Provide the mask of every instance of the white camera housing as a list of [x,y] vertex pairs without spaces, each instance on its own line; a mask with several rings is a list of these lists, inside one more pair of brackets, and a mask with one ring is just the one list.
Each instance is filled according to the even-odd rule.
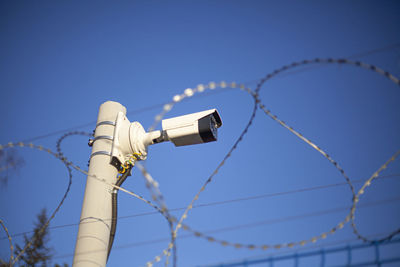
[[176,146],[181,146],[204,143],[215,141],[217,140],[217,130],[222,124],[221,118],[216,109],[213,109],[205,111],[199,112],[181,116],[163,120],[162,123],[163,134],[165,134],[169,141],[171,141]]
[[162,131],[158,130],[147,133],[139,122],[134,122],[130,123],[126,116],[121,111],[117,116],[114,132],[113,143],[111,154],[111,164],[119,168],[130,156],[134,154],[138,160],[145,160],[147,157],[147,146],[166,141],[171,141],[176,146],[183,146],[211,142],[217,140],[217,130],[222,124],[221,118],[216,109],[212,109],[204,111],[167,119],[162,121]]

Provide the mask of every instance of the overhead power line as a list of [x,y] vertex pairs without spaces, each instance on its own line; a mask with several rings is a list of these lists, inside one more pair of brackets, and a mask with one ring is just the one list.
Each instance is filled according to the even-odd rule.
[[[80,129],[90,126],[94,125],[97,121],[93,121],[59,130],[45,134],[29,138],[22,140],[22,142],[31,142],[53,136]],[[378,48],[372,49],[364,52],[353,54],[344,58],[352,59],[359,58],[378,53],[389,51],[395,49],[400,48],[400,43],[396,43]],[[138,114],[148,111],[161,108],[169,102],[164,102],[166,103],[161,103],[145,107],[135,110],[128,112],[129,115]],[[282,77],[304,71],[310,68],[312,69],[321,67],[322,65],[317,66],[310,66],[304,69],[300,70],[296,70],[286,73],[280,76]],[[246,82],[244,84],[254,83],[260,81],[257,79],[252,81]],[[205,95],[195,95],[195,97],[201,97]],[[212,92],[215,93],[216,91]]]
[[[303,188],[292,190],[273,193],[264,194],[245,197],[225,200],[206,203],[196,205],[192,208],[201,208],[221,205],[234,203],[253,200],[281,196],[313,191],[343,186],[348,184],[345,182],[339,182],[341,183],[336,183],[318,186]],[[156,211],[152,211],[146,212],[122,216],[118,216],[118,220],[140,217],[160,214]],[[68,224],[58,225],[54,226],[50,226],[49,229],[59,229],[77,226],[80,224],[78,223],[70,223]],[[391,175],[381,176],[376,180],[381,180],[400,177],[400,174],[393,174]],[[32,231],[23,232],[14,234],[9,236],[14,237],[22,236],[28,234],[33,233]],[[184,210],[186,207],[170,208],[169,211],[171,212]],[[359,179],[353,181],[354,184],[361,183],[365,180]],[[0,240],[7,239],[7,237],[1,237]],[[82,222],[85,223],[91,223],[89,222]]]
[[[35,141],[53,136],[64,134],[64,133],[73,131],[95,125],[97,121],[93,121],[59,130],[45,134],[25,139],[20,142],[26,143]],[[127,115],[135,115],[149,111],[154,110],[160,109],[164,106],[170,102],[163,102],[165,103],[161,103],[145,107],[127,112]],[[199,98],[224,92],[229,90],[229,88],[225,88],[225,90],[223,90],[213,91],[202,94],[195,95],[194,97]],[[251,81],[254,82],[256,81]]]
[[[72,131],[95,125],[97,121],[93,121],[86,123],[59,130],[45,134],[30,138],[23,140],[24,143],[31,142],[53,136],[63,134],[63,133]],[[128,112],[128,114],[137,114],[158,108],[162,107],[165,103],[161,103],[163,104],[157,104],[150,106],[142,108]]]
[[[234,225],[232,226],[208,230],[203,232],[203,234],[213,234],[225,232],[234,231],[241,229],[250,228],[292,221],[315,217],[346,211],[351,207],[348,206],[343,206],[335,208],[300,214],[298,215],[278,218],[267,220],[260,221],[244,224]],[[127,244],[117,245],[112,249],[118,249],[118,250],[155,244],[160,243],[165,243],[171,240],[167,237],[163,238],[158,238]],[[370,202],[365,203],[359,206],[359,208],[366,208],[400,201],[400,196],[395,198],[391,198],[378,201]],[[176,239],[184,239],[196,237],[196,235],[192,233],[189,233],[181,235]],[[73,254],[65,254],[54,257],[57,258],[64,258],[73,257]],[[379,233],[374,235],[368,237],[380,237]],[[381,235],[386,234],[386,232],[381,234]],[[356,239],[350,239],[353,240],[358,240]]]

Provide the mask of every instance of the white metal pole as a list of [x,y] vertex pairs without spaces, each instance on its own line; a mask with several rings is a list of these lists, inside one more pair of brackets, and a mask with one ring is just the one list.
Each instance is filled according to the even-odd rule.
[[118,112],[122,112],[126,115],[126,108],[117,102],[107,101],[100,106],[92,150],[89,167],[89,175],[87,180],[80,221],[74,256],[73,265],[75,267],[106,266],[111,220],[111,197],[112,187],[89,176],[93,175],[101,179],[105,179],[109,183],[115,184],[117,175],[117,169],[110,164],[110,157],[112,146],[115,122]]

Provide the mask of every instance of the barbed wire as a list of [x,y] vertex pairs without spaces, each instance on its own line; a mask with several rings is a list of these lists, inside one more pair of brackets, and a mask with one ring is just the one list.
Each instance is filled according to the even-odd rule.
[[80,131],[74,131],[66,133],[59,138],[56,143],[56,147],[59,159],[60,158],[65,158],[61,148],[61,144],[64,140],[65,139],[71,136],[77,135],[91,137],[94,135],[91,133]]
[[[49,152],[49,150],[43,149],[43,148],[39,146],[35,147],[40,150],[44,150],[48,152]],[[213,241],[213,238],[208,237],[206,238],[210,241]],[[253,249],[254,247],[250,245],[246,247],[249,247],[247,248]],[[190,228],[186,226],[183,226],[185,230],[188,229]],[[226,245],[226,243],[222,241],[221,243],[224,245]],[[239,247],[239,245],[235,244],[234,243],[235,247]],[[53,153],[53,155],[57,156],[58,154]],[[32,147],[32,145],[30,144],[27,146]],[[10,148],[11,147],[13,146],[9,144]],[[19,144],[19,146],[22,146],[22,144]],[[277,248],[280,246],[274,246]],[[72,135],[73,134],[69,134],[68,136]],[[197,236],[200,234],[195,235]],[[240,247],[242,247],[241,245]],[[65,158],[64,159],[65,161]]]
[[[161,209],[150,201],[141,196],[123,188],[109,183],[104,179],[97,177],[94,175],[89,175],[89,173],[78,166],[69,161],[64,157],[62,153],[60,154],[55,153],[49,149],[39,146],[35,145],[31,143],[27,144],[20,142],[16,144],[10,142],[6,145],[1,145],[0,150],[16,146],[23,147],[28,147],[44,151],[50,154],[64,162],[70,171],[69,165],[76,170],[90,177],[100,181],[106,184],[131,195],[143,201],[151,206],[155,209],[161,214],[169,221],[173,223],[176,218],[172,217],[173,216],[168,217],[168,210],[165,206]],[[168,249],[163,251],[163,255],[167,255],[166,266],[168,263],[168,259],[171,250],[174,246],[174,240],[176,239],[177,231],[182,225],[178,224],[174,231],[172,235],[172,240],[168,246]],[[238,140],[233,147],[232,151],[236,148],[238,143],[242,140],[243,136],[247,131],[253,120],[257,107],[255,104],[252,117],[250,120],[248,125]],[[61,152],[60,146],[61,142],[67,137],[77,134],[81,134],[83,132],[72,132],[63,135],[57,142],[57,147]],[[212,82],[207,86],[199,86],[199,92],[201,92],[208,87],[212,90],[216,88],[218,84]],[[53,213],[49,220],[41,230],[41,233],[46,228],[55,215],[55,213]],[[186,89],[185,92],[185,96],[191,96],[193,95],[190,90]],[[184,96],[179,98],[175,96],[174,99],[175,102],[179,102],[185,98]],[[224,164],[227,158],[229,158],[231,153],[228,153],[224,160],[220,164],[220,168]],[[160,257],[156,256],[153,261],[158,263],[161,259],[161,255]],[[226,87],[226,83],[222,82],[221,85],[222,89]],[[205,185],[211,182],[211,178],[207,180]],[[168,105],[164,105],[164,109],[167,108],[169,112]],[[13,264],[18,260],[18,256],[14,260]],[[148,183],[154,187],[155,183]],[[26,249],[26,248],[18,255],[20,256]],[[214,176],[218,171],[217,169],[212,176]],[[161,198],[157,196],[152,198],[158,199]],[[241,84],[241,89],[245,88]],[[70,172],[70,181],[72,176]],[[236,86],[233,82],[231,85]],[[32,241],[28,244],[31,245]],[[85,132],[83,135],[87,135]],[[59,206],[56,212],[57,212],[60,206]],[[203,188],[200,192],[204,190]]]
[[[268,248],[274,248],[276,249],[281,248],[284,246],[276,245],[272,246],[268,245],[259,245],[259,246],[248,244],[250,245],[245,245],[234,243],[230,243],[226,241],[220,240],[214,240],[214,238],[210,236],[192,229],[188,229],[183,226],[183,229],[188,230],[193,232],[196,237],[201,237],[206,239],[211,242],[218,242],[225,246],[232,246],[238,248],[258,249],[262,249],[264,250]],[[392,199],[388,199],[390,200],[385,200],[383,201],[365,204],[364,206],[376,204],[381,204],[380,202],[392,201]],[[385,163],[384,166],[388,166],[388,163]],[[380,171],[384,169],[381,166]],[[211,231],[211,232],[215,232],[219,230],[213,230],[215,231]],[[336,211],[339,209],[335,209],[332,211]],[[287,247],[291,247],[289,243]],[[87,252],[89,253],[94,252],[96,251],[90,251],[92,252]],[[392,156],[391,161],[394,160]],[[310,241],[314,243],[316,241]],[[377,178],[378,176],[374,177]],[[394,199],[397,200],[399,199]],[[291,220],[293,219],[292,217]]]
[[[316,63],[328,63],[351,64],[372,70],[387,77],[395,83],[399,84],[399,80],[389,73],[384,71],[381,69],[371,65],[360,62],[353,62],[342,59],[316,59],[314,60],[307,60],[287,65],[267,75],[259,84],[258,84],[254,94],[249,88],[246,88],[242,85],[238,86],[252,95],[255,100],[255,106],[259,105],[264,112],[276,121],[289,130],[320,153],[332,163],[339,171],[342,174],[349,185],[353,195],[353,204],[356,198],[354,188],[349,178],[344,171],[335,160],[329,156],[326,152],[282,121],[280,120],[261,104],[258,98],[258,92],[263,84],[269,79],[282,72],[292,68],[307,64]],[[236,88],[236,83],[227,84],[225,81],[218,84],[212,82],[207,85],[199,85],[196,89],[187,88],[182,95],[175,95],[172,102],[164,106],[163,111],[155,117],[155,121],[153,125],[149,130],[153,130],[155,126],[174,105],[186,98],[192,96],[197,92],[202,92],[206,89],[215,89],[218,87],[225,88],[230,85],[231,88]],[[193,203],[197,200],[200,194],[211,181],[214,176],[223,165],[240,142],[250,126],[255,116],[256,110],[255,108],[247,126],[238,140],[224,159],[200,190],[189,205],[180,219],[175,229],[175,239],[179,228],[183,227],[182,222],[187,216],[188,212],[193,207]],[[329,234],[333,234],[339,229],[343,228],[344,224],[348,222],[354,215],[354,209],[352,209],[351,216],[347,216],[344,221],[340,222],[328,232],[325,232],[318,236],[315,236],[308,240],[299,241],[298,244],[303,245],[310,242],[316,242],[319,238],[321,239],[325,238]],[[167,249],[163,251],[163,253],[155,257],[153,261],[146,264],[148,266],[152,266],[154,262],[158,262],[161,255],[166,255],[167,257],[166,263],[168,264],[169,251],[174,245],[170,243]],[[297,242],[292,242],[285,244],[278,244],[271,246],[276,248],[285,247],[283,246],[293,247]],[[254,249],[256,245],[245,245],[237,243],[232,244],[237,248],[242,247],[246,247],[250,249]],[[212,237],[206,238],[212,243],[216,239]],[[148,183],[151,185],[158,191],[156,187],[157,183]],[[160,198],[153,193],[153,199],[156,200]],[[221,244],[225,246],[230,242],[222,241]],[[270,247],[263,245],[263,249]],[[187,225],[185,229],[190,229]]]
[[[396,84],[400,86],[400,80],[390,73],[378,67],[358,61],[353,61],[346,59],[335,59],[331,58],[325,59],[318,58],[311,60],[304,60],[300,62],[294,62],[289,65],[285,65],[268,74],[262,79],[261,79],[254,92],[246,87],[246,91],[252,95],[255,101],[255,107],[249,121],[244,130],[235,144],[198,192],[193,199],[179,220],[175,230],[176,234],[182,226],[182,222],[187,216],[188,212],[192,209],[194,202],[198,199],[200,194],[211,181],[214,176],[233,152],[254,120],[258,106],[269,116],[309,145],[320,153],[339,170],[339,171],[345,179],[349,186],[353,195],[352,202],[355,203],[357,197],[353,186],[348,176],[336,161],[323,150],[301,134],[272,114],[261,102],[258,94],[263,84],[270,79],[283,72],[300,66],[319,63],[338,64],[347,64],[352,65],[373,71],[384,76]],[[197,92],[202,92],[208,88],[212,90],[219,86],[222,88],[229,86],[236,89],[236,83],[228,84],[224,81],[218,84],[211,82],[208,86],[200,85],[195,89],[188,88],[180,95],[175,95],[172,102],[164,106],[163,111],[155,117],[155,121],[148,131],[153,130],[166,113],[170,111],[175,104],[179,102],[184,98],[193,96]],[[297,244],[302,245],[311,242],[315,242],[319,239],[323,239],[329,234],[335,233],[338,229],[342,229],[345,223],[349,222],[354,216],[353,208],[349,216],[346,216],[345,220],[340,222],[328,232],[325,232],[308,240],[275,245],[272,247],[277,248],[284,246],[292,247]],[[163,253],[156,256],[156,259],[163,255],[169,256],[168,251],[173,245],[169,243],[168,249],[163,251]],[[152,260],[145,265],[149,267],[156,261]],[[235,247],[242,247],[243,244],[235,243]],[[255,245],[245,246],[252,250]],[[211,243],[216,239],[210,238]],[[239,88],[244,89],[243,84]],[[228,244],[224,241],[223,245]],[[269,248],[264,246],[262,248]]]
[[[320,59],[319,58],[312,60],[306,60],[299,62],[295,62],[290,65],[286,65],[265,76],[257,86],[255,93],[249,92],[253,97],[257,98],[256,101],[262,110],[269,116],[298,137],[319,152],[335,166],[344,177],[352,192],[353,196],[352,201],[354,205],[358,196],[356,196],[354,189],[349,177],[347,175],[337,162],[323,150],[308,139],[281,120],[277,118],[277,116],[272,114],[270,110],[266,109],[265,107],[258,98],[258,93],[265,82],[280,73],[295,67],[315,63],[326,63],[349,64],[353,65],[374,71],[386,77],[396,84],[400,85],[399,80],[390,73],[372,65],[357,61],[354,62],[346,59]],[[297,243],[303,245],[309,242],[315,242],[320,238],[326,238],[327,235],[335,232],[343,227],[345,223],[349,222],[349,220],[354,218],[355,209],[351,208],[350,216],[346,216],[345,220],[339,223],[329,231],[323,233],[308,240],[304,240]],[[286,246],[291,247],[297,244],[295,242],[289,242],[291,243],[273,245],[274,248],[278,248]],[[250,249],[254,249],[256,245],[245,245],[237,243],[232,244],[237,248],[246,247]],[[159,121],[167,111],[166,109],[156,117],[155,121]],[[226,241],[222,241],[221,244],[226,246],[232,243]],[[212,237],[208,237],[209,242],[214,242],[216,239]],[[179,95],[175,100],[179,100],[182,96],[190,96],[187,94],[183,95]],[[400,228],[392,234],[391,237],[400,231]],[[263,245],[262,248],[265,249],[271,247]],[[223,82],[222,88],[226,83]],[[199,198],[196,194],[195,198]]]
[[[196,93],[201,93],[207,89],[212,90],[219,88],[238,88],[247,92],[254,98],[254,107],[248,123],[234,144],[217,167],[208,178],[187,207],[180,218],[177,222],[175,229],[172,235],[172,240],[162,252],[151,261],[147,262],[146,266],[152,266],[155,262],[159,262],[163,256],[166,256],[166,265],[168,265],[168,260],[171,249],[175,246],[173,241],[176,239],[180,227],[186,230],[192,229],[183,224],[194,204],[198,200],[200,195],[225,163],[230,157],[247,132],[255,117],[258,107],[267,115],[316,150],[335,166],[344,177],[352,192],[352,207],[348,216],[329,231],[306,240],[281,244],[271,245],[263,245],[259,248],[266,249],[272,247],[277,249],[283,247],[291,247],[317,241],[319,239],[324,239],[328,234],[332,234],[343,227],[345,223],[351,221],[352,226],[357,237],[365,241],[370,241],[360,235],[355,225],[354,215],[359,196],[363,194],[366,187],[370,186],[371,182],[378,177],[381,172],[400,154],[399,150],[370,177],[356,194],[350,179],[338,163],[323,150],[315,144],[281,120],[262,104],[259,98],[259,92],[263,84],[270,79],[281,73],[290,69],[309,64],[333,63],[338,64],[348,64],[368,69],[384,76],[396,84],[400,86],[400,81],[390,73],[372,65],[357,61],[352,61],[345,59],[318,59],[306,60],[286,65],[265,76],[259,83],[254,91],[241,84],[221,82],[219,83],[211,82],[206,85],[201,84],[194,88],[187,88],[182,94],[174,96],[172,101],[164,105],[162,112],[156,116],[153,124],[149,130],[153,130],[158,123],[173,107],[177,103],[184,99],[192,96]],[[89,177],[94,178],[135,197],[150,205],[170,221],[174,224],[172,217],[166,215],[169,211],[165,204],[164,199],[158,187],[158,183],[152,178],[147,180],[146,184],[149,188],[152,195],[153,200],[160,205],[161,210],[157,205],[130,191],[106,182],[105,179],[91,175],[65,158],[59,149],[59,145],[64,138],[72,134],[70,133],[63,136],[61,141],[57,144],[58,154],[42,147],[31,144],[17,143],[16,146],[33,148],[45,151],[59,159],[65,164],[69,172],[70,182],[66,192],[60,203],[48,221],[42,229],[45,229],[58,211],[66,197],[69,191],[72,176],[70,166]],[[231,245],[237,248],[244,248],[253,249],[257,247],[256,245],[246,245],[238,243],[231,243],[224,240],[219,243],[224,246]],[[31,244],[28,243],[24,250],[12,260],[12,265],[17,261],[19,257]],[[0,150],[14,146],[13,142],[3,146],[0,146]],[[400,232],[400,229],[392,233],[387,237],[382,240],[392,237]],[[215,242],[219,240],[207,235],[207,239],[211,242]],[[143,166],[143,170],[150,176],[148,172]]]
[[[378,177],[379,173],[385,169],[390,162],[395,160],[399,156],[400,150],[393,155],[388,162],[387,162],[365,182],[357,194],[355,194],[353,185],[347,175],[345,176],[344,172],[342,168],[338,168],[338,164],[327,154],[321,149],[309,140],[289,126],[284,122],[279,119],[268,110],[261,103],[260,107],[265,111],[265,113],[269,116],[304,141],[315,149],[323,155],[336,167],[337,167],[346,179],[346,181],[349,185],[353,194],[352,203],[352,207],[350,213],[350,217],[347,216],[344,221],[343,221],[337,226],[341,226],[341,223],[348,223],[346,222],[352,221],[351,225],[355,234],[356,234],[358,238],[364,241],[374,242],[377,240],[369,240],[359,234],[354,221],[355,207],[360,195],[364,194],[364,189],[371,184],[372,180]],[[383,241],[387,239],[391,239],[396,234],[400,233],[400,228],[387,236],[378,241]]]
[[[66,191],[63,197],[57,207],[53,212],[47,221],[39,231],[39,236],[47,228],[51,221],[55,216],[60,209],[64,202],[70,190],[72,182],[72,174],[71,167],[80,172],[88,176],[87,177],[95,179],[108,185],[112,187],[122,191],[138,199],[143,201],[152,207],[161,214],[166,217],[165,213],[154,204],[150,201],[145,199],[145,198],[126,189],[110,183],[105,180],[105,179],[97,177],[96,175],[92,175],[87,172],[80,167],[67,160],[67,158],[54,152],[50,149],[44,147],[40,145],[35,145],[31,143],[27,144],[22,142],[14,143],[11,142],[5,145],[0,145],[0,150],[16,147],[24,147],[46,152],[51,155],[63,162],[66,167],[67,167],[69,175],[69,183]],[[35,239],[33,237],[14,259],[10,264],[11,267],[16,263],[21,255],[31,246]],[[66,136],[71,136],[74,134],[67,134],[62,137],[63,140]]]
[[[373,71],[387,78],[400,87],[400,80],[390,73],[376,66],[358,61],[354,61],[346,59],[336,59],[330,58],[326,59],[316,58],[311,60],[304,60],[300,62],[294,62],[289,65],[285,65],[278,69],[268,74],[261,80],[256,89],[256,93],[258,93],[264,83],[279,74],[288,70],[302,66],[306,65],[323,63],[334,64],[346,64],[351,65]],[[315,149],[331,162],[341,173],[345,179],[348,183],[351,190],[353,196],[352,200],[353,206],[350,213],[351,217],[350,218],[352,222],[351,225],[353,229],[355,234],[362,240],[366,241],[367,239],[360,235],[356,228],[354,221],[355,206],[358,200],[358,196],[364,192],[363,190],[360,190],[356,196],[354,188],[350,180],[341,167],[325,152],[308,139],[281,120],[277,118],[277,116],[272,114],[264,105],[260,103],[259,105],[262,110],[271,118],[287,129],[309,145]],[[363,186],[362,189],[369,185],[374,178],[371,177]],[[393,233],[393,235],[387,237],[382,239],[383,240],[390,238],[400,231],[400,229]],[[345,218],[346,223],[349,221],[347,217]],[[394,155],[395,159],[398,155],[397,153]]]
[[373,174],[364,184],[358,192],[356,198],[357,199],[353,202],[351,210],[352,214],[351,219],[351,224],[354,233],[357,237],[365,242],[382,242],[386,240],[389,240],[399,233],[400,233],[400,228],[399,228],[388,235],[378,240],[371,240],[360,234],[356,226],[354,215],[356,210],[356,206],[359,201],[359,197],[363,194],[365,193],[365,189],[370,186],[371,186],[372,181],[378,177],[380,172],[386,169],[388,165],[392,162],[396,160],[396,159],[400,154],[400,150],[398,150],[392,157]]

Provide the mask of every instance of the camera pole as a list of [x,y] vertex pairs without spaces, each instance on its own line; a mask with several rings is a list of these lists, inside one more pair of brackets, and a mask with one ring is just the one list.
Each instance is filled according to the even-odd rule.
[[[111,219],[111,193],[113,188],[93,178],[88,176],[86,186],[82,208],[80,221],[73,262],[73,267],[102,266],[106,266]],[[119,111],[126,115],[126,108],[117,102],[107,101],[100,106],[98,116],[93,142],[92,153],[90,158],[89,171],[89,175],[106,180],[108,183],[115,184],[118,171],[114,166],[110,164],[111,152],[116,118]]]
[[147,156],[147,146],[170,140],[175,146],[183,146],[217,141],[217,129],[223,124],[216,109],[199,112],[168,119],[162,121],[163,130],[146,133],[142,125],[138,122],[130,122],[126,116],[126,108],[117,102],[107,101],[100,106],[94,137],[89,144],[93,146],[89,163],[89,169],[82,209],[73,262],[73,267],[106,267],[109,250],[109,244],[112,220],[112,195],[114,188],[108,184],[116,184],[118,171],[121,165],[126,162],[126,157],[135,155],[136,160],[145,160]]

